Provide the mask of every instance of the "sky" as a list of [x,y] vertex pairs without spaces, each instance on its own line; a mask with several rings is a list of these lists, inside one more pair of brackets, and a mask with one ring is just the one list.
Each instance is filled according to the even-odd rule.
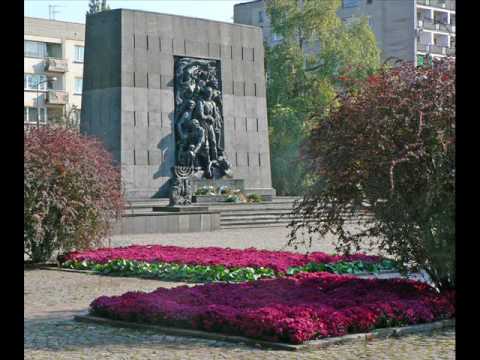
[[[233,6],[236,4],[250,1],[252,0],[107,0],[107,4],[113,9],[119,8],[143,10],[170,14],[187,16],[207,19],[228,22],[233,22]],[[54,5],[55,16],[55,20],[74,22],[85,23],[85,14],[88,9],[89,0],[24,0],[24,15],[30,17],[49,18],[49,5]]]

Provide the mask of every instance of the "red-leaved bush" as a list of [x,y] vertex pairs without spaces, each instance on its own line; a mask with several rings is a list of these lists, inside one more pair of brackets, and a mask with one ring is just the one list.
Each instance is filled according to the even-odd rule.
[[323,273],[301,273],[293,277],[236,284],[213,283],[191,287],[183,286],[170,289],[160,288],[150,293],[138,292],[129,292],[119,296],[103,296],[96,299],[90,305],[90,314],[118,320],[148,323],[224,333],[274,341],[280,341],[298,344],[311,339],[344,335],[349,333],[364,332],[377,328],[430,322],[455,316],[454,292],[439,293],[427,284],[403,279],[362,279],[351,276],[340,276]]
[[[407,62],[396,68],[384,68],[364,81],[352,81],[328,113],[313,116],[312,121],[317,123],[304,146],[304,162],[312,177],[312,185],[294,212],[304,218],[303,222],[292,223],[291,243],[297,242],[297,233],[320,234],[334,233],[338,236],[338,250],[358,249],[361,241],[366,239],[396,259],[401,270],[425,270],[439,289],[450,289],[455,287],[455,95],[455,59],[447,58],[429,67],[415,67]],[[348,214],[357,214],[366,211],[374,216],[365,218],[360,231],[345,223]]]
[[272,269],[277,272],[286,272],[290,267],[306,265],[310,263],[333,263],[341,261],[361,261],[374,263],[382,260],[379,256],[360,254],[354,254],[347,256],[330,255],[322,252],[313,252],[309,254],[303,254],[284,251],[277,251],[261,250],[253,248],[241,249],[235,249],[215,247],[197,248],[189,248],[173,246],[151,245],[133,245],[128,247],[108,248],[72,252],[61,257],[63,261],[86,261],[103,264],[116,259],[132,260],[153,263],[173,263],[193,265],[222,265],[228,268],[238,268],[249,267],[258,268],[263,267]]
[[98,141],[83,136],[74,130],[48,127],[30,128],[24,135],[24,250],[33,262],[48,261],[55,250],[66,251],[74,249],[82,249],[101,244],[101,240],[107,235],[113,218],[118,215],[123,205],[119,172],[113,165],[111,157]]

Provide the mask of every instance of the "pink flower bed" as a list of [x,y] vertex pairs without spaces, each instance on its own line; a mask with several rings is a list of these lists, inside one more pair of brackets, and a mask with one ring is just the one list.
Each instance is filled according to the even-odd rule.
[[119,296],[102,296],[92,302],[90,310],[93,315],[128,321],[142,322],[238,335],[273,341],[280,341],[298,344],[311,339],[343,335],[356,332],[365,332],[378,327],[423,323],[453,317],[455,313],[454,293],[439,294],[427,284],[404,279],[361,279],[350,276],[340,276],[327,273],[301,273],[293,277],[272,279],[236,284],[213,283],[191,287],[183,286],[171,289],[160,288],[150,293],[138,292],[129,292]]
[[312,262],[317,263],[333,263],[341,261],[354,261],[375,262],[381,261],[381,257],[362,254],[354,254],[349,256],[331,255],[321,252],[314,252],[307,255],[292,252],[260,250],[254,248],[242,249],[235,249],[215,247],[195,248],[188,248],[173,246],[149,245],[133,245],[128,247],[114,248],[105,248],[89,251],[71,252],[64,257],[63,261],[88,261],[103,264],[111,260],[122,259],[148,262],[171,263],[194,265],[222,265],[228,268],[251,267],[257,268],[261,267],[270,268],[277,272],[286,272],[289,267],[305,265]]

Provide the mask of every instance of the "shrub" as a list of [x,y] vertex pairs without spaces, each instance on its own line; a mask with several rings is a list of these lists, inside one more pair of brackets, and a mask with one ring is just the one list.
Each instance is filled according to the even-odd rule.
[[73,130],[48,127],[26,130],[24,137],[24,250],[34,263],[49,260],[55,250],[83,249],[100,244],[102,239],[108,234],[111,220],[120,213],[122,206],[122,194],[120,190],[120,178],[118,170],[113,166],[111,157],[98,141],[87,138]]
[[[315,181],[294,212],[303,217],[303,221],[291,224],[290,243],[302,242],[297,237],[298,232],[312,235],[332,233],[338,236],[337,250],[349,251],[353,248],[359,249],[360,242],[365,239],[394,257],[403,271],[425,270],[439,289],[455,288],[455,61],[447,58],[432,67],[414,67],[407,63],[392,69],[384,68],[364,82],[352,81],[350,89],[338,98],[338,107],[331,109],[329,115],[313,117],[317,123],[304,147],[304,159],[310,173],[315,176]],[[346,226],[346,216],[366,212],[374,216],[365,219],[363,230],[355,232],[351,226]]]

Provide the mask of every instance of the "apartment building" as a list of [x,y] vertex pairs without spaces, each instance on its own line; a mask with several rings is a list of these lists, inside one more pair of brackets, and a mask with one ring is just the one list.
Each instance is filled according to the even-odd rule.
[[[353,21],[360,16],[366,16],[376,37],[377,43],[382,55],[382,59],[395,58],[422,64],[428,59],[450,55],[455,55],[455,0],[343,0],[337,14],[346,23]],[[264,40],[267,46],[274,46],[282,41],[282,37],[272,31],[269,17],[266,11],[266,5],[269,0],[257,0],[234,5],[234,22],[244,24],[258,26],[263,29]],[[300,6],[302,2],[319,0],[298,0]]]
[[70,121],[79,122],[80,116],[82,87],[85,28],[84,24],[28,17],[24,17],[24,125],[44,124],[69,117]]

